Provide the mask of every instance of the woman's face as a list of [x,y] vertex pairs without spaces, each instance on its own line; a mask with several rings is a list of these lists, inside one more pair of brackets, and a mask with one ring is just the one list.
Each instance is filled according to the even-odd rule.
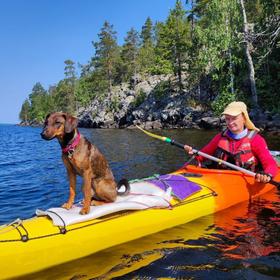
[[236,134],[240,133],[244,130],[245,120],[245,119],[242,113],[236,116],[233,116],[225,114],[225,119],[227,127],[232,133]]

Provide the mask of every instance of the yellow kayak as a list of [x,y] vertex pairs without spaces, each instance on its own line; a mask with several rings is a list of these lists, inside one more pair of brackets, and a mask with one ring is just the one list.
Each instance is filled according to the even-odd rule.
[[[0,227],[0,247],[1,279],[23,276],[38,271],[87,256],[104,249],[179,225],[216,212],[246,200],[252,199],[273,189],[275,186],[268,184],[255,183],[254,178],[236,171],[203,169],[193,166],[187,166],[169,175],[175,175],[199,187],[184,199],[179,198],[176,194],[171,196],[169,207],[161,208],[149,208],[142,210],[129,210],[113,213],[86,221],[67,225],[56,226],[48,216],[36,217],[27,220],[19,221]],[[275,179],[279,181],[280,177],[280,169]]]

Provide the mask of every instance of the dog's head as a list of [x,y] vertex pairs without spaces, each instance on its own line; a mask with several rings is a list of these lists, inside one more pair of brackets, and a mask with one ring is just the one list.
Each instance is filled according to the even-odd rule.
[[63,113],[57,112],[56,113],[52,113],[47,115],[44,123],[43,131],[41,133],[41,137],[46,140],[51,140],[57,137],[63,137],[66,133],[70,133],[76,129],[78,124],[78,120],[77,118],[72,116],[67,113]]

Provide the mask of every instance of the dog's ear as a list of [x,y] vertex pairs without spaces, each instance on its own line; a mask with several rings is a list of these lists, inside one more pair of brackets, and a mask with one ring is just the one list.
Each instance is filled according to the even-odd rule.
[[48,116],[45,117],[44,123],[44,126],[46,126],[48,121],[48,117],[49,118],[51,114],[50,113],[46,115]]
[[64,128],[65,133],[69,133],[73,131],[76,127],[77,129],[78,122],[78,118],[72,116],[68,114],[65,114],[65,119],[66,119],[65,123]]
[[50,112],[48,115],[47,113],[47,116],[45,118],[45,123],[47,121],[51,114]]

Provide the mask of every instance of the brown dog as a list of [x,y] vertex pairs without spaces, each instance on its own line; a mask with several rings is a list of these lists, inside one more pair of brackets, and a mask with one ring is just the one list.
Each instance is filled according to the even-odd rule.
[[[70,193],[68,201],[62,205],[63,208],[70,209],[74,202],[76,191],[76,176],[79,175],[83,177],[83,195],[84,193],[83,207],[79,214],[85,214],[89,213],[92,198],[92,194],[94,194],[94,198],[106,202],[114,202],[118,194],[125,195],[129,190],[129,185],[127,180],[123,179],[117,184],[107,161],[101,152],[82,135],[79,132],[77,128],[78,119],[66,113],[57,113],[48,114],[45,121],[43,130],[41,134],[42,138],[46,140],[51,140],[57,137],[62,149],[62,159],[67,169],[70,185]],[[121,185],[125,185],[125,191],[121,193],[117,191]]]

